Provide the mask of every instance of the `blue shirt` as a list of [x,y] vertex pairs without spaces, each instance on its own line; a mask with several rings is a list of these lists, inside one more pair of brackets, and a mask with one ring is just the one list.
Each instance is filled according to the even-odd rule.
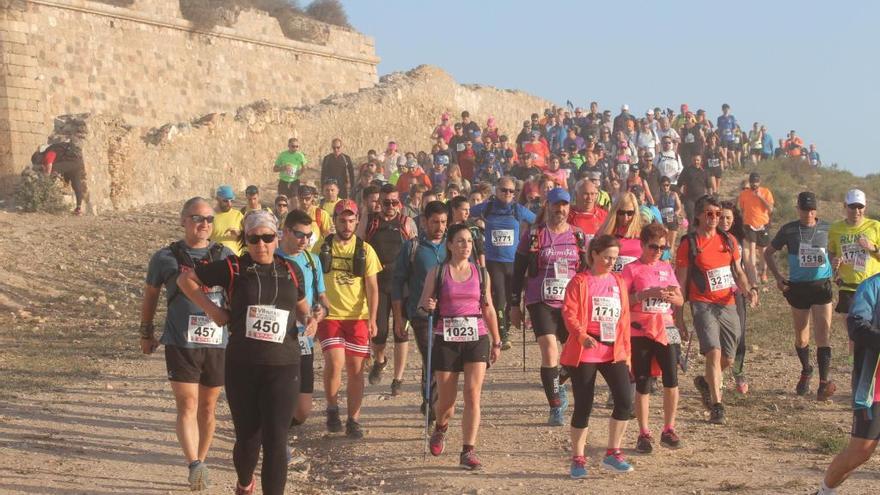
[[762,146],[762,153],[765,155],[772,155],[774,151],[774,141],[772,137],[769,133],[765,132],[763,135]]
[[806,227],[798,221],[793,221],[782,226],[771,242],[771,246],[778,251],[787,248],[789,269],[789,280],[793,282],[808,282],[829,279],[832,275],[832,269],[828,257],[828,241],[830,224],[819,219],[814,227]]
[[[318,295],[326,292],[324,281],[322,266],[318,256],[305,250],[293,257],[285,252],[280,247],[276,250],[276,254],[289,261],[296,263],[300,268],[303,274],[305,298],[310,308],[318,302]],[[301,323],[297,322],[297,329],[300,334],[304,334],[305,328]],[[308,345],[310,349],[314,347],[314,337],[308,337]],[[314,266],[314,273],[312,267],[309,262],[309,258]],[[318,294],[314,294],[317,287]]]
[[724,142],[732,142],[734,139],[733,131],[736,125],[736,118],[732,115],[722,115],[717,118],[717,127],[721,134],[721,140]]
[[[391,297],[391,301],[401,301],[406,297],[405,310],[408,319],[414,318],[417,313],[418,305],[428,272],[447,258],[445,238],[435,244],[422,235],[417,238],[405,241],[396,260],[394,270]],[[417,243],[415,257],[412,257],[413,243]]]
[[[514,263],[517,245],[520,238],[520,222],[523,221],[529,224],[535,223],[536,215],[527,208],[515,202],[507,205],[502,203],[493,197],[486,201],[472,207],[471,212],[471,218],[483,217],[485,224],[485,256],[487,261]],[[488,209],[489,214],[485,215]]]
[[874,402],[874,391],[877,386],[876,371],[877,367],[880,363],[880,331],[877,326],[880,321],[880,305],[878,305],[878,295],[880,295],[880,273],[863,281],[858,287],[853,297],[847,318],[847,328],[850,340],[854,342],[854,354],[852,380],[853,410],[868,410],[868,418],[871,418],[870,409]]

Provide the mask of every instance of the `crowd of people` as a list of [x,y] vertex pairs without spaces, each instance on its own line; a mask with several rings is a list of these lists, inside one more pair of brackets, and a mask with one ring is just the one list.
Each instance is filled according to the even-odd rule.
[[[719,197],[725,170],[771,158],[778,152],[819,165],[819,155],[793,132],[778,147],[760,123],[745,132],[725,104],[714,125],[703,111],[653,109],[637,119],[625,104],[616,117],[593,102],[588,111],[551,108],[526,120],[515,138],[499,129],[491,116],[481,128],[465,110],[457,123],[445,112],[430,137],[431,151],[402,151],[394,141],[356,166],[338,137],[320,163],[320,191],[302,179],[311,164],[294,137],[273,165],[280,178],[272,207],[264,206],[258,186],[247,187],[245,206],[234,209],[235,190],[219,185],[213,202],[197,197],[185,202],[180,214],[184,238],[155,252],[148,266],[140,332],[142,352],[153,353],[161,342],[178,411],[177,433],[187,461],[191,489],[204,489],[208,481],[207,460],[220,386],[225,386],[236,434],[233,456],[240,494],[254,494],[258,453],[263,446],[262,493],[283,494],[289,455],[287,432],[309,418],[314,388],[313,355],[321,344],[326,430],[362,439],[361,406],[365,384],[380,385],[392,358],[390,394],[401,395],[411,334],[422,358],[421,412],[432,425],[427,446],[433,456],[442,456],[461,378],[464,397],[459,465],[472,470],[483,466],[477,454],[482,388],[489,367],[509,348],[515,329],[531,328],[541,353],[538,377],[547,402],[549,426],[571,425],[571,478],[587,478],[586,440],[599,373],[610,387],[611,411],[607,449],[600,465],[617,473],[634,470],[621,448],[628,421],[638,422],[637,452],[651,453],[655,445],[650,419],[650,395],[660,379],[663,413],[659,444],[676,449],[683,443],[675,422],[679,399],[679,368],[686,368],[693,336],[706,365],[693,381],[712,424],[725,423],[722,376],[731,367],[738,393],[749,394],[745,364],[748,309],[775,285],[791,305],[795,348],[801,363],[795,394],[809,395],[813,371],[809,333],[816,334],[817,400],[827,400],[837,389],[830,375],[833,290],[838,287],[837,313],[845,318],[854,354],[854,418],[851,443],[831,464],[819,493],[828,494],[873,453],[880,435],[879,315],[880,223],[865,217],[866,194],[854,188],[845,196],[846,218],[830,224],[817,218],[817,196],[808,190],[798,194],[798,218],[772,232],[773,194],[753,171],[730,201]],[[164,285],[168,312],[160,340],[155,335],[154,314]],[[787,255],[788,274],[775,260],[779,251]],[[345,422],[338,395],[346,380]],[[690,306],[694,326],[685,326],[684,307]]]

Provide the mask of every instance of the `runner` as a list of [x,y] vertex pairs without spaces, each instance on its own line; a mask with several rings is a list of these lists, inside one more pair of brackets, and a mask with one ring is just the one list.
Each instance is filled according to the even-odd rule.
[[431,312],[435,313],[433,333],[432,370],[436,377],[438,394],[435,406],[435,428],[430,440],[431,455],[440,456],[444,450],[448,425],[453,415],[457,393],[459,373],[464,373],[464,407],[462,415],[462,450],[460,456],[460,467],[471,470],[482,469],[482,464],[474,451],[481,417],[480,398],[487,365],[494,364],[500,355],[502,344],[492,300],[485,295],[492,285],[484,269],[469,261],[473,245],[470,229],[463,225],[450,226],[446,242],[447,256],[444,262],[428,273],[419,304],[420,310],[425,317]]
[[320,249],[320,241],[333,232],[333,226],[330,215],[322,208],[318,207],[315,203],[317,196],[317,192],[314,187],[307,185],[301,185],[299,189],[299,209],[307,214],[313,221],[311,226],[313,234],[308,240],[309,244],[307,248],[317,253]]
[[[706,148],[704,152],[704,163],[706,164],[708,175],[708,194],[717,196],[720,192],[722,175],[727,164],[725,150],[718,142],[718,137],[715,133],[708,135]],[[733,155],[732,150],[729,155]]]
[[[396,260],[404,242],[415,237],[418,233],[415,223],[412,219],[401,214],[401,205],[397,189],[392,184],[385,184],[380,189],[381,212],[369,214],[366,220],[358,226],[358,235],[374,248],[382,265],[382,271],[377,275],[378,291],[377,335],[372,338],[373,364],[368,376],[369,384],[374,385],[381,383],[383,372],[387,364],[385,350],[389,332],[389,319],[392,315],[391,301],[392,279]],[[402,338],[394,333],[394,374],[391,384],[391,394],[395,396],[401,393],[408,349],[408,338]]]
[[279,180],[277,189],[278,195],[282,194],[290,198],[297,198],[300,181],[300,176],[308,162],[307,158],[301,150],[299,140],[292,137],[288,141],[288,149],[281,152],[275,160],[273,171],[279,173]]
[[607,210],[600,208],[597,203],[600,191],[596,184],[586,178],[577,182],[575,186],[575,204],[570,210],[568,218],[568,223],[580,229],[585,235],[585,243],[588,244],[596,234],[601,226],[605,222],[608,213]]
[[[831,284],[832,269],[828,257],[829,224],[817,218],[817,199],[813,192],[800,192],[797,202],[799,220],[785,224],[778,232],[765,252],[764,257],[770,271],[776,280],[776,285],[791,306],[795,336],[795,349],[802,366],[801,374],[795,392],[800,396],[809,393],[810,380],[813,373],[813,367],[810,363],[809,345],[811,323],[814,332],[817,348],[816,356],[819,369],[820,382],[816,400],[825,401],[835,392],[836,386],[829,378],[831,363],[830,328],[832,316],[831,300],[833,295]],[[781,273],[774,257],[775,253],[787,247],[789,272],[787,280]]]
[[738,244],[734,238],[725,232],[717,230],[722,211],[720,203],[711,196],[704,196],[697,201],[695,208],[696,213],[695,230],[686,235],[679,246],[676,257],[676,276],[680,285],[686,288],[686,300],[690,301],[694,325],[700,344],[700,353],[706,357],[705,375],[696,376],[694,382],[701,395],[703,404],[710,412],[710,423],[724,424],[721,381],[723,371],[730,366],[735,356],[737,344],[742,334],[741,324],[736,311],[733,286],[738,286],[749,298],[750,307],[758,304],[758,289],[750,285],[738,261],[740,257]]
[[630,192],[624,192],[612,206],[604,224],[600,228],[598,234],[613,235],[618,238],[620,243],[618,255],[612,268],[613,273],[621,273],[626,265],[635,261],[641,257],[642,253],[641,243],[639,238],[643,223],[642,217],[639,213],[640,209],[638,200],[635,195]]
[[[161,249],[152,256],[148,267],[141,311],[140,343],[143,354],[153,354],[161,342],[165,347],[166,368],[177,408],[176,433],[189,467],[188,482],[192,491],[206,489],[208,485],[207,457],[214,433],[216,404],[224,381],[224,354],[228,338],[226,326],[215,325],[177,288],[176,279],[180,273],[192,270],[196,264],[202,264],[222,259],[234,254],[223,245],[208,241],[213,227],[214,215],[208,200],[196,196],[184,203],[180,216],[185,238]],[[163,284],[166,289],[167,314],[161,340],[155,338],[154,318]],[[212,287],[207,294],[221,304],[226,303],[222,287]]]
[[570,196],[564,188],[554,188],[548,195],[546,220],[523,232],[518,244],[513,274],[513,283],[509,301],[512,325],[519,326],[522,322],[521,304],[523,288],[525,291],[525,303],[541,353],[540,379],[550,407],[548,425],[561,427],[564,423],[563,416],[568,406],[568,397],[565,387],[560,384],[559,369],[559,350],[557,342],[564,344],[569,336],[563,322],[561,310],[567,284],[575,274],[585,268],[587,239],[581,230],[568,224]]
[[254,211],[263,211],[272,212],[272,209],[262,204],[259,189],[256,185],[250,185],[245,189],[246,205],[240,208],[240,212],[244,215]]
[[607,448],[602,466],[616,472],[629,472],[634,469],[625,459],[620,449],[623,436],[632,408],[629,374],[630,348],[630,306],[625,282],[620,276],[611,272],[620,249],[620,241],[612,235],[599,235],[590,242],[588,255],[590,270],[576,274],[567,287],[562,310],[565,325],[570,335],[563,348],[559,361],[570,370],[574,400],[574,409],[571,420],[572,457],[569,475],[575,479],[585,478],[587,474],[585,452],[589,420],[593,405],[596,374],[600,372],[609,385],[615,406],[610,419]]
[[851,301],[851,307],[847,321],[847,327],[850,339],[855,343],[852,379],[853,389],[853,420],[850,439],[846,448],[836,456],[826,471],[818,495],[836,495],[836,489],[860,466],[869,461],[875,451],[880,440],[880,336],[878,316],[880,293],[880,276],[875,275],[861,283]]
[[[737,391],[744,395],[748,393],[749,389],[748,381],[744,371],[744,364],[746,349],[747,333],[748,329],[746,325],[748,306],[745,295],[735,286],[731,288],[734,292],[736,311],[739,318],[742,333],[739,340],[732,369]],[[730,201],[721,201],[721,216],[719,220],[718,229],[728,233],[737,241],[740,255],[739,265],[746,275],[751,286],[757,286],[757,282],[745,269],[742,254],[742,245],[744,236],[742,216],[734,203]],[[679,311],[678,317],[683,318],[683,312]],[[679,319],[680,325],[684,327],[683,319]]]
[[[296,263],[303,275],[303,290],[313,318],[319,323],[326,315],[329,307],[323,276],[323,268],[317,255],[309,252],[309,246],[315,234],[313,219],[302,210],[293,210],[287,215],[283,228],[285,233],[276,254],[291,262]],[[312,402],[312,395],[314,388],[314,337],[305,335],[306,329],[303,325],[297,324],[298,340],[300,351],[300,382],[299,395],[290,426],[302,425],[311,414]]]
[[861,190],[851,189],[845,195],[846,219],[831,224],[828,247],[835,283],[839,287],[837,304],[834,311],[842,315],[843,325],[850,308],[851,301],[856,289],[860,283],[880,271],[880,222],[866,217],[866,196]]
[[677,368],[680,353],[681,335],[673,320],[673,307],[681,307],[684,301],[672,267],[668,262],[661,260],[661,256],[669,250],[666,230],[662,225],[654,223],[645,226],[640,233],[642,255],[640,259],[626,266],[622,274],[630,297],[632,373],[636,380],[635,410],[640,430],[636,446],[638,452],[651,454],[653,438],[649,428],[649,404],[653,365],[655,360],[661,369],[663,386],[664,426],[661,433],[661,444],[671,448],[679,448],[680,440],[675,430],[675,422],[679,396]]
[[282,194],[281,195],[277,195],[274,201],[274,207],[272,211],[276,218],[279,222],[279,226],[283,224],[284,219],[289,211],[289,198]]
[[338,395],[344,367],[347,377],[346,390],[348,417],[344,428],[348,438],[359,439],[363,437],[363,431],[358,421],[363,397],[364,359],[369,356],[369,339],[377,335],[378,296],[377,275],[382,268],[374,249],[354,234],[358,221],[358,207],[352,200],[342,200],[337,204],[334,214],[335,233],[326,237],[321,245],[320,254],[329,305],[329,314],[319,325],[318,334],[324,357],[325,368],[323,374],[325,395],[327,400],[326,423],[328,432],[337,433],[342,431],[338,402]]
[[[425,370],[427,366],[428,322],[426,316],[418,311],[419,297],[415,294],[421,294],[428,273],[446,258],[446,248],[445,237],[448,215],[446,205],[439,201],[434,201],[425,205],[424,218],[425,230],[419,237],[406,241],[401,249],[394,269],[391,300],[394,317],[394,330],[396,338],[408,338],[406,326],[407,321],[413,330],[422,360],[422,395],[421,412],[425,415],[429,408],[425,395]],[[431,390],[437,390],[432,382]],[[433,393],[432,403],[437,398]],[[433,416],[433,409],[429,412]]]
[[216,192],[216,204],[214,216],[213,229],[210,236],[210,240],[222,244],[231,250],[233,254],[239,255],[244,251],[239,239],[243,217],[241,212],[232,208],[232,203],[234,199],[234,193],[232,187],[228,185],[220,185]]
[[472,219],[470,216],[470,211],[472,207],[468,200],[463,196],[457,196],[450,199],[448,208],[451,214],[450,225],[461,224],[467,225],[474,240],[474,246],[471,260],[479,264],[479,266],[485,267],[486,262],[485,257],[484,241],[485,233],[483,227],[481,227],[482,221],[478,219]]
[[338,138],[334,138],[331,142],[332,152],[323,158],[321,166],[321,174],[320,183],[325,184],[331,179],[335,180],[339,190],[339,198],[344,199],[352,198],[358,199],[353,196],[353,189],[355,185],[355,173],[353,163],[350,157],[346,154],[342,152],[343,146],[342,140]]
[[[273,214],[257,211],[245,217],[243,242],[248,242],[248,251],[242,257],[232,256],[182,273],[176,282],[183,294],[201,308],[216,326],[229,322],[230,334],[225,366],[225,388],[235,431],[233,458],[238,480],[236,495],[254,494],[256,479],[254,473],[263,446],[263,463],[261,473],[262,494],[283,495],[287,477],[286,440],[299,390],[299,346],[297,342],[295,324],[298,319],[306,328],[306,335],[313,335],[316,327],[303,293],[303,274],[297,266],[273,255],[277,247],[277,225]],[[226,288],[230,310],[224,309],[203,292],[202,286],[221,286]]]
[[676,241],[679,229],[682,228],[686,229],[684,222],[684,211],[682,203],[677,193],[672,188],[671,180],[666,176],[660,178],[660,185],[661,191],[658,197],[657,206],[660,211],[663,223],[667,230],[667,246],[671,247],[676,245]]
[[769,229],[771,217],[774,207],[774,199],[770,189],[761,186],[760,174],[753,172],[749,174],[749,187],[740,192],[737,202],[743,215],[745,239],[743,247],[746,268],[754,278],[763,283],[767,282],[767,267],[765,263],[759,270],[758,265],[759,261],[763,261],[764,252],[770,241]]
[[510,177],[504,177],[498,181],[497,196],[492,196],[486,201],[471,208],[471,216],[481,218],[485,226],[485,249],[486,267],[493,281],[492,288],[493,307],[498,311],[498,318],[504,350],[510,349],[510,322],[508,316],[508,300],[507,291],[511,287],[516,246],[521,234],[521,230],[535,222],[536,216],[524,206],[514,202],[516,188],[514,180]]

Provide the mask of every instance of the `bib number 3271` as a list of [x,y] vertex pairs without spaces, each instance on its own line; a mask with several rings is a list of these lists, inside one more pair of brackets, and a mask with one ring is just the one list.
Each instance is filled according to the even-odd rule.
[[514,245],[514,231],[510,229],[501,229],[499,230],[493,230],[491,233],[492,244],[497,247],[508,247]]
[[443,339],[447,342],[466,342],[477,341],[479,337],[476,317],[448,317],[443,319]]
[[709,289],[714,292],[731,288],[734,284],[732,273],[730,266],[725,266],[709,270],[708,269],[707,275],[709,283]]
[[282,343],[286,335],[287,324],[289,311],[278,309],[271,306],[262,306],[252,305],[248,307],[246,321],[246,337],[257,340],[276,343]]

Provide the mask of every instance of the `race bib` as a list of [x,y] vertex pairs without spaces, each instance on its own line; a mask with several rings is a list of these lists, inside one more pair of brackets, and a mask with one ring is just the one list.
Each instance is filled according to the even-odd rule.
[[687,134],[685,137],[685,143],[689,143],[690,144],[695,142],[695,138],[693,134]]
[[248,306],[246,321],[246,337],[257,340],[276,343],[282,343],[286,335],[287,324],[289,311],[278,309],[272,306],[256,305]]
[[717,158],[712,158],[708,159],[708,166],[714,168],[720,167],[721,165],[721,160]]
[[852,265],[854,272],[864,273],[866,269],[867,259],[867,254],[863,248],[857,243],[848,243],[841,246],[843,257],[843,263]]
[[671,304],[662,300],[661,298],[652,297],[648,297],[642,301],[642,312],[647,313],[667,313],[671,307]]
[[637,260],[637,257],[625,256],[618,256],[612,268],[612,271],[617,273],[622,272],[623,268],[627,265]]
[[568,260],[559,260],[554,262],[554,273],[557,278],[568,278],[569,274],[569,264]]
[[822,266],[825,264],[826,256],[824,248],[814,247],[809,244],[802,243],[799,245],[798,256],[799,266],[803,268],[817,268]]
[[569,279],[567,278],[544,278],[542,285],[542,296],[544,301],[562,301],[564,298],[565,292]]
[[707,275],[709,283],[709,288],[712,292],[724,290],[733,287],[734,283],[730,266],[725,266],[709,270],[708,269]]
[[311,342],[310,343],[310,338],[303,335],[299,335],[298,340],[300,349],[300,353],[302,356],[311,355],[313,346]]
[[465,144],[463,143],[458,143],[456,146],[456,151],[461,152],[465,150]]
[[443,319],[443,339],[447,342],[468,342],[477,341],[479,337],[477,321],[477,317],[447,317]]
[[681,339],[680,332],[678,328],[674,326],[665,327],[668,344],[681,344]]
[[603,297],[595,296],[591,298],[592,302],[592,307],[591,320],[600,323],[600,337],[601,341],[608,343],[615,341],[617,323],[620,317],[621,311],[620,300],[615,297]]
[[208,317],[204,315],[190,315],[188,320],[187,337],[187,342],[197,344],[214,345],[218,345],[222,344],[223,336],[223,328],[215,323]]
[[675,214],[675,209],[671,207],[661,208],[661,215],[664,221],[671,224],[674,220]]
[[514,231],[509,229],[504,230],[491,230],[491,236],[492,244],[497,247],[509,247],[514,245]]

